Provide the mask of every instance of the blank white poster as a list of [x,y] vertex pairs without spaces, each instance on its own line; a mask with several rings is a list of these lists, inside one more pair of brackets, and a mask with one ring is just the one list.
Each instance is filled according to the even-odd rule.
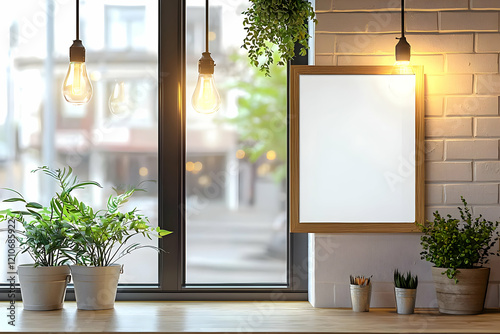
[[323,222],[356,223],[378,222],[383,223],[415,222],[415,75],[300,75],[300,106],[299,127],[300,149],[300,223],[319,223]]

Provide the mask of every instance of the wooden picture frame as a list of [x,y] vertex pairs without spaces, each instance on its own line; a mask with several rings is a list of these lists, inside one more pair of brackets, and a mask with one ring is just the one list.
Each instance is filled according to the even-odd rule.
[[[424,102],[424,78],[422,66],[413,66],[413,74],[394,74],[393,66],[318,66],[296,65],[291,67],[290,78],[289,148],[290,231],[316,233],[387,233],[418,232],[415,222],[425,222],[425,195]],[[354,179],[356,186],[339,186],[348,183]],[[358,148],[365,149],[366,153],[356,154]],[[368,159],[366,163],[359,163],[360,157]],[[366,182],[356,180],[369,175]],[[377,180],[378,185],[371,185],[371,180]],[[358,167],[363,173],[354,174]],[[391,180],[400,180],[399,184]],[[365,123],[360,130],[360,123]],[[410,161],[410,169],[406,161]]]

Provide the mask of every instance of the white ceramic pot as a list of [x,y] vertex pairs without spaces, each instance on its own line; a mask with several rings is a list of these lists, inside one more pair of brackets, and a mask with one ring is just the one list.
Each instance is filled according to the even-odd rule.
[[355,312],[368,312],[370,307],[371,293],[371,284],[367,285],[358,285],[350,284],[350,290],[352,309]]
[[98,267],[92,267],[73,265],[71,267],[75,291],[75,295],[78,309],[87,310],[95,310],[112,309],[114,306],[119,276],[123,271],[122,265],[114,264],[110,266]]
[[395,287],[395,295],[397,311],[398,314],[412,314],[414,313],[416,297],[416,289],[411,289],[399,288]]
[[43,266],[36,267],[32,264],[24,264],[18,266],[18,275],[21,288],[21,292],[24,310],[56,310],[62,308],[65,296],[67,283],[70,281],[70,270],[68,266],[41,267]]
[[483,311],[490,270],[490,268],[458,269],[457,276],[458,282],[456,285],[454,280],[447,277],[446,274],[442,275],[446,268],[432,267],[432,274],[437,295],[439,312],[449,314],[477,314]]

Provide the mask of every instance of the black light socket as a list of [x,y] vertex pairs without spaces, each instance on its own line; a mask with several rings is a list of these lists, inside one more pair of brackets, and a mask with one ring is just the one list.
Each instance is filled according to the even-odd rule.
[[198,65],[198,70],[199,74],[213,74],[214,72],[214,67],[216,66],[214,61],[211,57],[209,52],[204,52],[203,51],[202,56],[199,60]]
[[86,52],[81,40],[74,40],[72,45],[70,48],[70,62],[85,62],[85,58]]
[[400,38],[396,38],[400,40],[399,41],[395,47],[395,51],[396,61],[410,61],[411,55],[411,47],[404,36]]

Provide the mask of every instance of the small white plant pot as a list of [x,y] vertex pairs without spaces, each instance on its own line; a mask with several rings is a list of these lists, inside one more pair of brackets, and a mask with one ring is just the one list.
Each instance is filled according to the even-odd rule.
[[24,310],[55,310],[63,308],[63,304],[65,296],[67,284],[71,279],[69,266],[60,266],[46,267],[40,266],[36,267],[32,264],[24,264],[18,266],[18,275],[20,284]]
[[115,301],[119,276],[123,271],[123,266],[118,264],[112,264],[114,265],[99,267],[92,267],[73,265],[71,267],[71,271],[73,278],[77,308],[83,310],[97,310],[110,309],[114,308]]
[[371,288],[372,290],[371,284],[367,285],[358,285],[350,284],[350,290],[352,309],[355,312],[368,312],[370,307],[371,293]]
[[400,314],[412,314],[414,313],[416,297],[416,289],[411,289],[399,288],[395,287],[395,294],[397,313]]

